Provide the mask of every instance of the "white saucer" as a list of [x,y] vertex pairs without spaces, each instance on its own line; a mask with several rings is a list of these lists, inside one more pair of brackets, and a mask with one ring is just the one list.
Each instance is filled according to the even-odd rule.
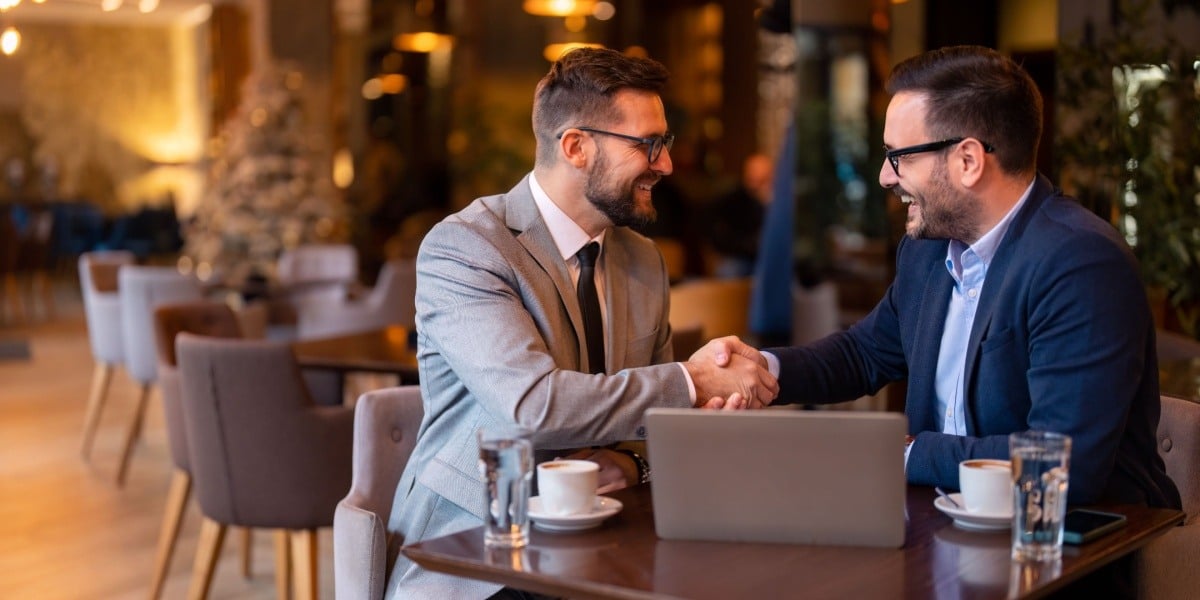
[[558,532],[586,530],[597,526],[609,517],[619,512],[624,507],[620,501],[604,496],[597,496],[595,504],[592,511],[586,514],[565,516],[555,515],[544,512],[540,496],[535,496],[529,499],[528,511],[535,527],[542,530]]
[[[936,508],[954,520],[954,524],[963,529],[975,531],[994,531],[1011,529],[1012,514],[993,514],[971,513],[964,509],[955,506],[945,498],[939,496],[933,501]],[[949,494],[949,498],[963,507],[964,503],[960,493]]]

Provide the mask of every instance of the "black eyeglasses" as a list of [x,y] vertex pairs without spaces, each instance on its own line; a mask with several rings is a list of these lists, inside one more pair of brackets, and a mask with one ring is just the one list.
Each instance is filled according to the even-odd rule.
[[[900,176],[899,171],[900,157],[908,155],[929,152],[939,151],[962,142],[968,138],[962,137],[957,137],[939,141],[921,144],[895,149],[887,149],[885,146],[885,155],[898,178]],[[981,143],[986,153],[992,153],[995,149],[992,145],[980,140]]]
[[[603,134],[625,139],[646,146],[647,150],[647,156],[649,163],[653,164],[659,157],[664,149],[670,150],[675,139],[675,134],[669,133],[659,136],[654,136],[645,138],[583,126],[574,128],[576,129],[596,134]],[[558,134],[557,138],[561,138],[565,131]]]

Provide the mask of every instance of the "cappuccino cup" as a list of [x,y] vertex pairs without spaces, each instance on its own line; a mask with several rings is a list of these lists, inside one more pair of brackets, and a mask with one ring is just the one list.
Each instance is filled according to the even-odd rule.
[[591,513],[594,508],[598,478],[599,465],[595,462],[583,460],[554,460],[539,464],[537,468],[537,478],[540,498],[543,508],[547,513],[558,516],[571,516]]
[[973,459],[960,462],[959,475],[961,495],[967,512],[990,515],[1007,515],[1012,513],[1013,503],[1013,486],[1010,462],[1006,460],[986,459]]

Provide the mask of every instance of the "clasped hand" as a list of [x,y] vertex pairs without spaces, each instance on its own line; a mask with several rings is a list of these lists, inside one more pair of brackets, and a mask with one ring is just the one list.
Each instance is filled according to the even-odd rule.
[[779,391],[778,380],[769,372],[766,360],[758,350],[744,343],[735,335],[712,340],[692,355],[685,364],[696,388],[697,407],[709,409],[723,409],[764,408],[777,397]]

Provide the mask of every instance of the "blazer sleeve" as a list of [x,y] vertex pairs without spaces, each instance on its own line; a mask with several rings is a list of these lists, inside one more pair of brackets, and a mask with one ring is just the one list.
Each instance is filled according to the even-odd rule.
[[[486,234],[470,224],[443,222],[426,235],[419,255],[417,301],[422,335],[449,368],[449,373],[434,375],[454,380],[429,381],[431,387],[462,386],[451,393],[470,395],[496,422],[516,422],[533,430],[540,448],[568,448],[586,444],[599,445],[641,437],[644,410],[656,406],[691,407],[686,381],[678,364],[665,364],[625,369],[613,374],[587,374],[562,367],[565,343],[575,344],[573,332],[539,330],[554,319],[535,320],[534,316],[561,312],[561,300],[550,277],[541,272],[520,274],[504,254],[515,250],[499,246]],[[660,327],[651,341],[660,355],[668,344],[668,330]],[[548,345],[547,340],[560,340],[558,348]],[[629,298],[630,306],[637,307],[639,298]],[[535,290],[524,286],[546,286]]]
[[[1029,260],[1017,281],[999,292],[1005,303],[980,347],[980,385],[968,397],[977,412],[990,411],[997,416],[981,421],[976,437],[952,436],[923,431],[914,442],[908,462],[909,479],[915,483],[957,485],[957,462],[971,457],[1008,457],[1007,433],[1019,430],[1047,430],[1072,436],[1069,494],[1070,503],[1094,503],[1102,498],[1126,438],[1127,423],[1145,385],[1148,336],[1152,325],[1136,264],[1128,251],[1104,235],[1067,235],[1062,238],[1070,240]],[[997,424],[1003,412],[1011,413],[1013,422]],[[1008,378],[1017,382],[1005,388]]]

